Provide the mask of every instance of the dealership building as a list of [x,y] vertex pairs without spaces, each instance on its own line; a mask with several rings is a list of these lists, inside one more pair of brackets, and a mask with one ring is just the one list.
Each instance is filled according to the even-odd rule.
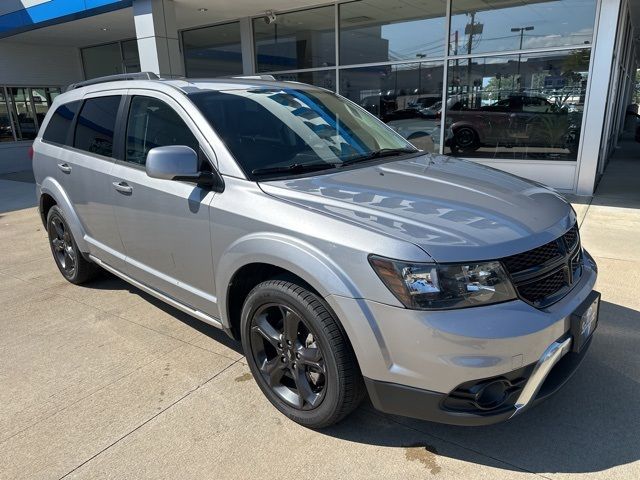
[[628,107],[632,100],[640,54],[640,0],[358,0],[326,2],[315,0],[5,0],[0,3],[0,174],[31,169],[28,150],[53,99],[71,83],[116,73],[151,72],[165,78],[261,75],[308,83],[333,90],[361,105],[425,151],[463,157],[545,183],[562,191],[590,196],[622,136]]

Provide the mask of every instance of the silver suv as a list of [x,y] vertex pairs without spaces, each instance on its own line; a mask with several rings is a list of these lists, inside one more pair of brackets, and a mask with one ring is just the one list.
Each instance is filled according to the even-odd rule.
[[582,361],[597,324],[599,296],[593,289],[598,269],[580,243],[575,211],[560,195],[538,184],[464,160],[423,153],[362,108],[332,92],[307,85],[255,77],[208,80],[160,80],[148,74],[83,82],[57,97],[32,148],[40,211],[60,273],[73,284],[88,281],[101,268],[240,340],[250,368],[260,388],[277,409],[298,423],[319,429],[341,420],[367,395],[380,411],[458,425],[490,424],[510,418],[559,389]]

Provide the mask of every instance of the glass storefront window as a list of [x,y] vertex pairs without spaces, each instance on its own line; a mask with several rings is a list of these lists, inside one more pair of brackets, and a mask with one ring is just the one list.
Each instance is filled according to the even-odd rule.
[[446,113],[446,133],[445,152],[467,157],[518,159],[576,160],[586,91],[590,54],[590,49],[580,50],[454,60],[449,60]]
[[329,70],[286,73],[274,75],[277,80],[286,81],[292,81],[306,83],[327,89],[336,92],[336,74],[334,69]]
[[140,72],[141,70],[137,40],[133,39],[134,40],[123,41],[121,45],[122,45],[122,54],[125,73],[133,73]]
[[446,0],[414,0],[410,2],[401,2],[385,0],[361,0],[340,5],[340,65],[419,59],[427,57],[440,57],[444,55],[446,31],[445,24]]
[[58,95],[60,91],[59,89],[43,88],[32,88],[31,93],[35,109],[36,117],[38,122],[38,126],[41,125],[50,106],[54,98]]
[[116,42],[97,46],[84,48],[81,50],[84,72],[87,79],[110,75],[126,73],[135,73],[141,71],[137,40],[133,39],[120,42]]
[[123,64],[120,44],[118,42],[109,44],[81,49],[85,76],[88,79],[104,76],[123,73]]
[[6,142],[32,140],[37,136],[37,132],[45,117],[48,110],[56,96],[62,92],[58,87],[38,87],[34,88],[22,87],[0,87],[0,142]]
[[592,43],[595,16],[596,0],[563,0],[559,1],[539,0],[503,0],[499,1],[475,0],[453,0],[449,49],[449,55],[491,52],[525,49],[583,45]]
[[381,119],[417,147],[428,152],[439,152],[440,130],[440,114],[442,91],[443,64],[439,62],[421,62],[408,64],[361,67],[340,70],[340,93],[350,99]]
[[268,24],[261,18],[253,19],[254,40],[256,59],[256,67],[258,72],[327,67],[335,65],[335,5],[282,14],[277,14],[275,22]]
[[61,89],[59,88],[54,88],[47,88],[51,101],[52,102],[54,101],[57,96],[61,94]]
[[187,77],[212,77],[234,75],[239,75],[243,73],[242,56],[240,34],[240,26],[238,22],[225,24],[184,31],[182,35],[186,73]]
[[0,87],[0,142],[14,141],[14,137],[10,112],[6,97],[5,96],[4,88]]
[[13,107],[16,114],[17,115],[15,128],[18,139],[25,140],[34,140],[37,134],[37,129],[35,117],[30,98],[30,89],[17,87],[9,89],[13,102]]

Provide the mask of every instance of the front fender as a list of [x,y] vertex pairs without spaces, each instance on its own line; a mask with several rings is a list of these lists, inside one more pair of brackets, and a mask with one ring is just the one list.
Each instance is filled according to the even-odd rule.
[[45,177],[40,186],[40,194],[39,203],[43,194],[48,194],[54,199],[57,205],[62,211],[70,228],[75,241],[81,252],[88,253],[88,248],[85,239],[85,233],[78,216],[73,207],[71,202],[62,186],[53,177]]
[[362,298],[361,294],[355,285],[342,269],[331,259],[322,252],[312,245],[287,235],[268,232],[260,232],[245,236],[231,244],[220,257],[220,262],[216,267],[215,282],[219,303],[219,309],[222,322],[225,327],[230,327],[227,300],[231,281],[235,272],[246,265],[254,263],[264,263],[273,265],[291,272],[301,278],[311,286],[322,296],[337,295],[354,298]]

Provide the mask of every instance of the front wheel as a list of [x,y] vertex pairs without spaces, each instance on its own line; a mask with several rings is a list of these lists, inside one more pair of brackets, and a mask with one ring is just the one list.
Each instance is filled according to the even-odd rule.
[[250,293],[245,301],[242,313],[242,343],[249,367],[257,383],[270,402],[286,416],[300,424],[312,428],[322,428],[337,423],[357,407],[364,395],[364,386],[355,356],[344,332],[325,304],[317,295],[294,283],[280,280],[270,280],[257,285]]

